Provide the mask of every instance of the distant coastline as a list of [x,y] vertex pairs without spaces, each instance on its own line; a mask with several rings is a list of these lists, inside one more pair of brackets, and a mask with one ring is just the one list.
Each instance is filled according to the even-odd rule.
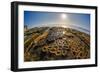
[[[64,25],[65,27],[63,28],[70,28],[75,29],[79,31],[83,32],[87,34],[90,34],[90,30],[85,29],[85,28],[73,25],[71,25],[65,26],[65,23]],[[37,27],[62,27],[64,26],[61,24],[50,24],[48,25],[40,25],[42,26],[39,25],[31,27],[29,29]],[[61,25],[62,25],[63,26],[61,26]]]

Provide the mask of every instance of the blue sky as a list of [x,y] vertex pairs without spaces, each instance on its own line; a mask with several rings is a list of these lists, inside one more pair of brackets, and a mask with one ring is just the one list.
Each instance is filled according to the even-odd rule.
[[[60,13],[56,12],[57,13],[53,12],[42,12],[28,11],[24,11],[24,25],[26,25],[30,28],[31,28],[38,25],[39,26],[43,26],[41,25],[45,24],[49,26],[50,24],[66,24],[67,27],[68,24],[78,26],[88,30],[90,29],[90,14],[86,14],[72,13],[62,13],[58,12]],[[54,25],[50,25],[52,26]]]

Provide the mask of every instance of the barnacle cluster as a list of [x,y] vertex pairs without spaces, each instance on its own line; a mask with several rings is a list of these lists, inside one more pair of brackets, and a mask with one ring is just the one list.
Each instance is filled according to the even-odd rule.
[[24,61],[39,61],[54,60],[61,60],[76,59],[85,59],[90,58],[90,35],[71,28],[55,27],[36,27],[31,29],[30,29],[27,31],[25,31],[24,36]]

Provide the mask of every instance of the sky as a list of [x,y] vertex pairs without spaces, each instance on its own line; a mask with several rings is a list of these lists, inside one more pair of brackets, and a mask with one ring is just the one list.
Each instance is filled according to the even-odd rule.
[[72,25],[77,26],[83,28],[87,30],[90,30],[90,14],[76,13],[68,13],[54,12],[42,12],[28,11],[24,11],[24,25],[27,25],[29,29],[30,28],[36,27],[41,26],[39,27],[46,26],[56,26],[54,25],[63,26],[67,26]]

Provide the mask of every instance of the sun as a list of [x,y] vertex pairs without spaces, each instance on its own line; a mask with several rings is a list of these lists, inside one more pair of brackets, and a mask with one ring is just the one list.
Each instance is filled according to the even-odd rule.
[[68,18],[67,14],[61,14],[61,19],[67,19]]

